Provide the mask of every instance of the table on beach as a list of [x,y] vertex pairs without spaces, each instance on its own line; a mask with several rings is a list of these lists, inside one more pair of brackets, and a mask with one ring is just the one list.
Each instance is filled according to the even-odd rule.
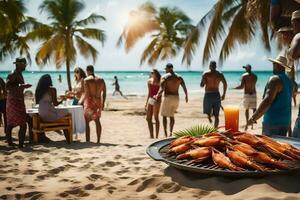
[[[61,106],[57,106],[56,109],[67,109],[69,113],[70,113],[72,117],[73,127],[73,133],[77,134],[78,133],[84,133],[85,131],[85,123],[83,107],[80,105],[59,105]],[[33,107],[35,108],[27,109],[27,114],[33,114],[38,113],[38,109],[37,107]]]

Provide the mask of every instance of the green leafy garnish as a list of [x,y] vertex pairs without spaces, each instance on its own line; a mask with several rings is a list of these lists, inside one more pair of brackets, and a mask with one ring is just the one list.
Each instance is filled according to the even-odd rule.
[[184,129],[186,130],[179,131],[174,133],[175,137],[178,138],[183,136],[187,136],[198,137],[203,135],[206,134],[214,132],[218,131],[217,130],[217,128],[212,127],[208,125],[197,125],[190,128]]

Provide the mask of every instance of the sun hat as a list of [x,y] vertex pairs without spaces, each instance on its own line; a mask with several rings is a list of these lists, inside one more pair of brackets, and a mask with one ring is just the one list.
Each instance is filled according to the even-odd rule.
[[285,27],[281,27],[277,32],[277,33],[288,32],[293,32],[293,28],[288,26],[283,26]]
[[27,63],[26,59],[23,57],[18,57],[20,58],[16,58],[15,62],[13,62],[13,64],[20,63]]
[[268,60],[274,63],[276,63],[286,68],[287,71],[291,71],[292,67],[288,65],[288,61],[286,57],[281,55],[278,55],[275,59],[271,58],[268,58]]
[[300,18],[300,10],[297,10],[293,12],[292,15],[291,20],[298,19]]

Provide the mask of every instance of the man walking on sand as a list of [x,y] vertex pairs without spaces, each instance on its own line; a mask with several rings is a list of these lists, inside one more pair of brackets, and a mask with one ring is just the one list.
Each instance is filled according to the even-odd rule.
[[7,95],[6,109],[7,121],[7,125],[6,136],[8,145],[13,146],[15,145],[12,141],[12,129],[17,126],[20,127],[18,136],[19,138],[19,147],[22,148],[24,143],[26,130],[27,129],[26,120],[27,118],[25,105],[24,100],[24,90],[32,86],[25,83],[22,73],[26,68],[27,62],[25,58],[17,58],[15,62],[16,68],[12,73],[8,75],[7,79],[6,88],[8,92]]
[[164,132],[166,137],[168,136],[167,131],[167,117],[171,118],[170,119],[170,136],[172,136],[174,124],[175,124],[175,120],[174,115],[179,105],[179,95],[178,91],[180,85],[183,89],[185,94],[185,98],[186,104],[188,101],[188,93],[183,78],[177,74],[173,71],[173,65],[170,63],[168,63],[165,68],[165,70],[166,74],[161,78],[161,84],[158,94],[153,98],[158,99],[162,96],[163,91],[164,93],[164,98],[162,103],[161,114],[163,117],[163,122]]
[[[245,109],[246,122],[248,121],[249,117],[249,109],[253,109],[253,114],[256,110],[257,103],[256,88],[257,76],[252,72],[252,68],[251,65],[248,64],[248,65],[242,67],[247,71],[242,76],[241,84],[233,89],[244,89],[244,92],[243,105]],[[245,130],[249,129],[246,123]],[[253,124],[252,127],[253,129]]]
[[[223,74],[216,70],[216,63],[215,61],[211,61],[209,66],[209,70],[203,73],[202,79],[200,85],[201,87],[205,87],[205,93],[203,103],[203,110],[205,114],[207,114],[209,122],[212,123],[211,115],[212,113],[215,119],[214,126],[214,127],[218,128],[219,122],[219,113],[221,106],[221,100],[224,100],[225,98],[226,93],[227,89],[227,83]],[[223,84],[223,94],[224,95],[220,96],[219,87],[221,81]]]
[[79,104],[84,104],[84,114],[86,122],[86,141],[89,142],[90,140],[90,131],[89,122],[93,120],[93,122],[94,120],[96,125],[97,139],[97,143],[100,143],[100,139],[102,131],[101,121],[100,123],[101,112],[104,108],[104,106],[106,98],[106,87],[104,79],[95,75],[94,72],[94,67],[90,65],[86,67],[87,76],[84,80],[84,94],[81,99],[80,98]]

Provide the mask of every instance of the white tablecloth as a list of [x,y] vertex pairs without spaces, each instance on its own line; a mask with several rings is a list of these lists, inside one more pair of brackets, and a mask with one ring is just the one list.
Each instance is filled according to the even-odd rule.
[[[60,109],[67,109],[72,116],[73,128],[73,133],[84,133],[85,131],[85,123],[83,107],[80,105],[71,105],[63,106],[61,105],[55,108]],[[29,114],[34,113],[38,113],[38,108],[33,108],[31,109],[27,109],[27,113]]]

